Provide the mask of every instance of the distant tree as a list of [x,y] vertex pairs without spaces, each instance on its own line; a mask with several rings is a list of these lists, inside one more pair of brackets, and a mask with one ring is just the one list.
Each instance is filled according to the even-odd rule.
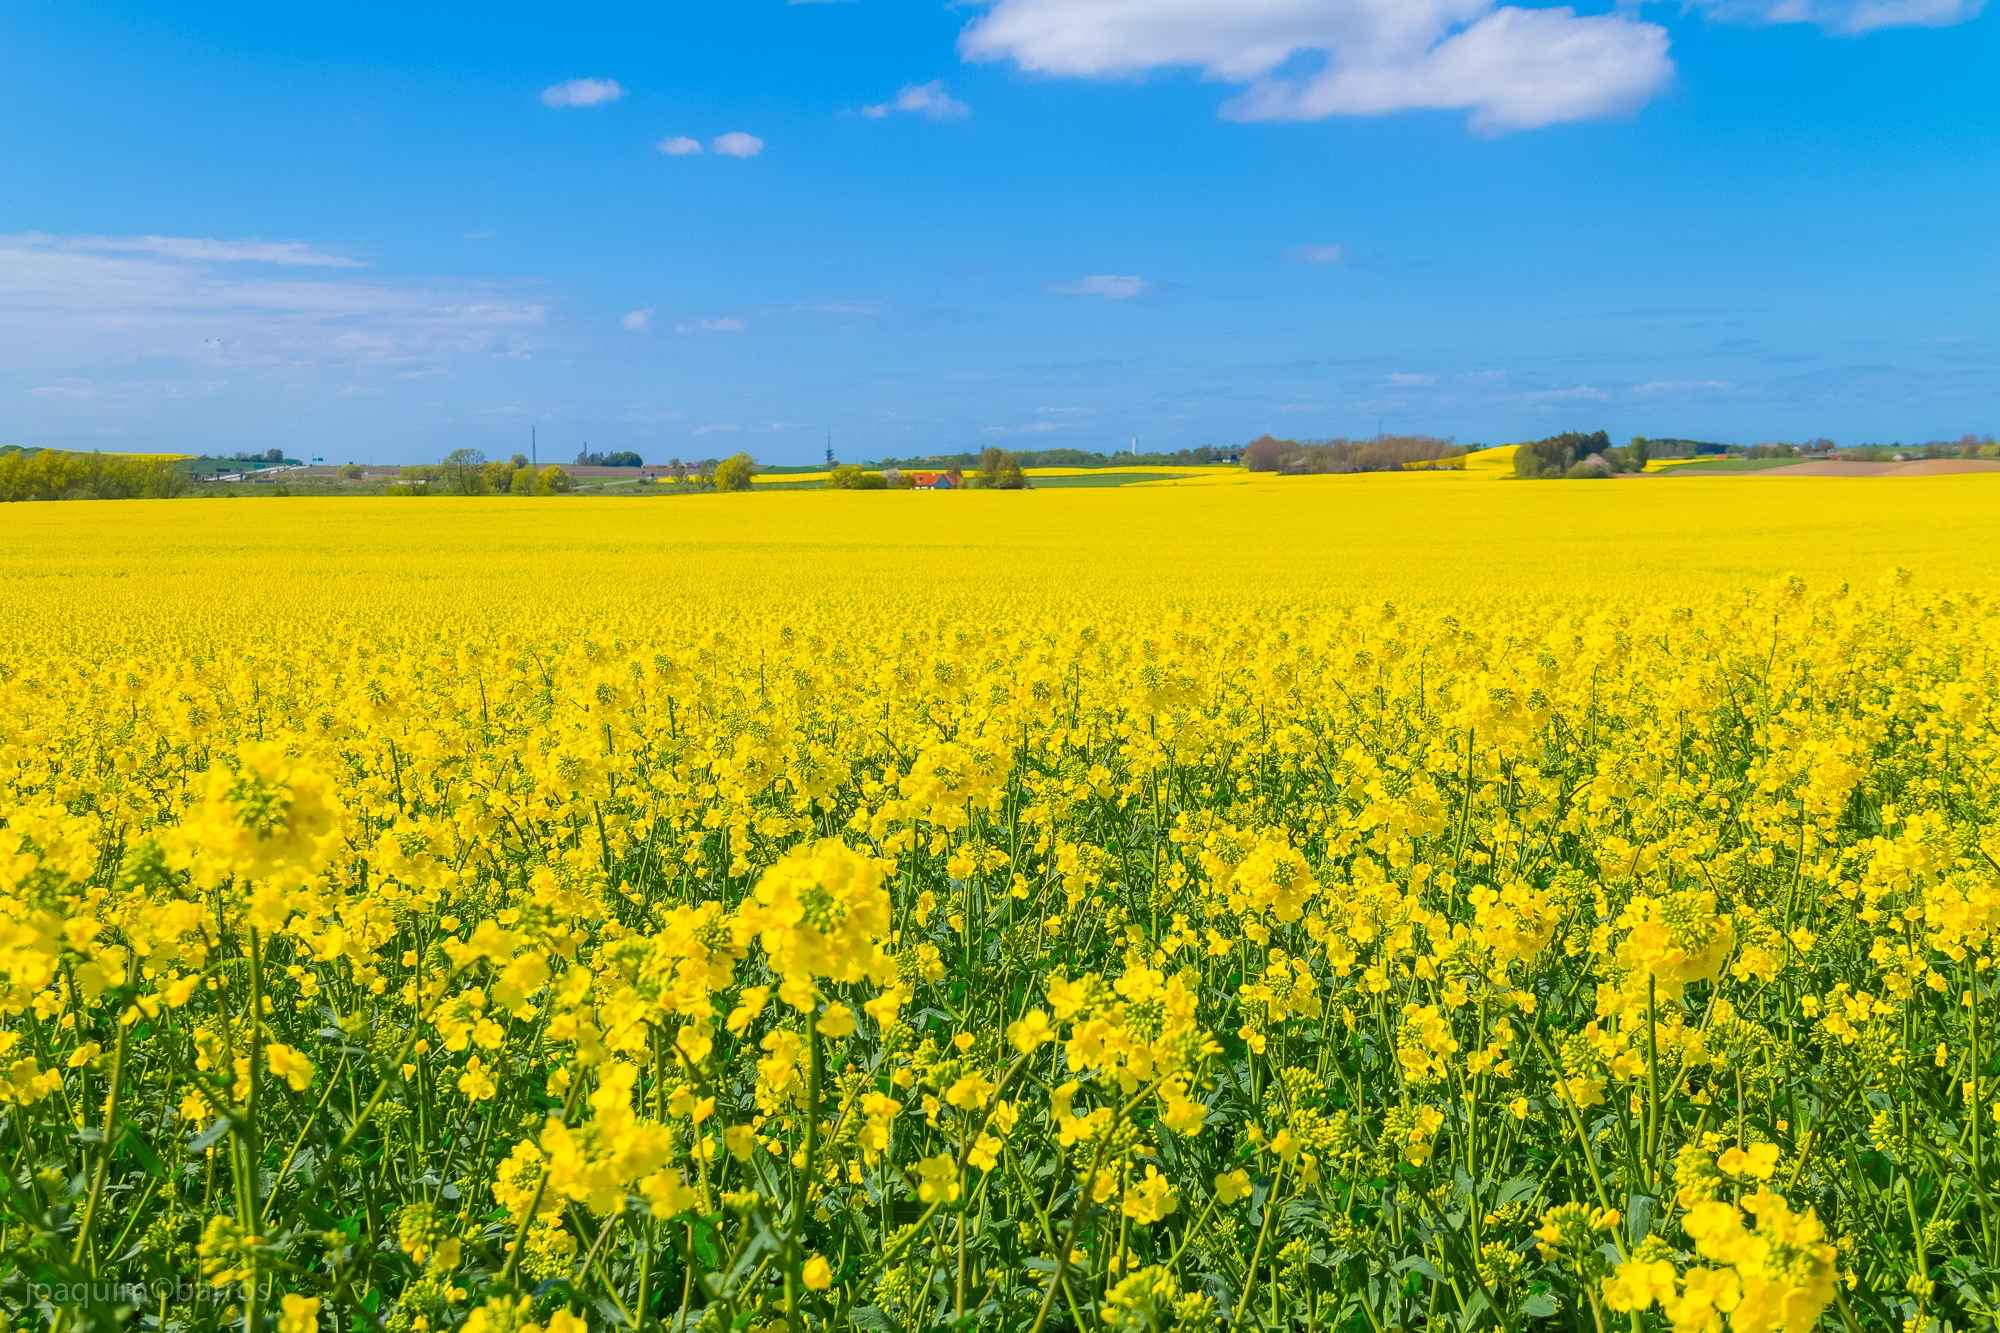
[[11,448],[0,451],[0,501],[86,499],[169,498],[185,493],[189,477],[168,457],[93,453],[83,454],[51,449],[25,450]]
[[599,467],[640,467],[645,464],[641,455],[634,451],[617,451],[605,453],[584,452],[579,454],[575,465]]
[[1299,454],[1284,463],[1284,470],[1314,473],[1345,473],[1401,470],[1407,465],[1452,460],[1468,452],[1449,438],[1410,435],[1406,436],[1380,436],[1357,440],[1341,438],[1303,442],[1297,446]]
[[1567,479],[1607,479],[1613,476],[1613,468],[1602,454],[1593,453],[1571,465],[1565,474]]
[[339,467],[338,476],[343,480],[359,480],[365,476],[365,470],[361,465],[351,462]]
[[470,448],[459,448],[446,456],[441,466],[441,479],[446,493],[463,496],[479,495],[485,492],[487,483],[484,471],[487,461],[482,451]]
[[527,456],[517,452],[511,455],[510,462],[513,468],[517,470],[530,466],[530,461]]
[[830,489],[869,490],[885,489],[889,484],[883,474],[867,470],[857,464],[838,464],[833,467],[825,484]]
[[557,465],[552,464],[543,467],[536,475],[534,493],[538,495],[548,495],[568,493],[573,489],[574,481],[564,469]]
[[1277,439],[1267,433],[1250,442],[1243,451],[1244,465],[1252,472],[1278,472],[1289,462],[1303,454],[1302,447],[1295,441],[1287,439]]
[[507,492],[516,496],[530,496],[536,494],[537,473],[532,467],[524,466],[514,469],[508,480]]
[[995,447],[990,447],[982,452],[979,462],[980,483],[984,488],[997,489],[1027,489],[1027,481],[1019,460],[1015,455]]
[[494,460],[485,464],[481,471],[481,494],[493,493],[504,494],[510,493],[512,480],[516,469],[511,463],[501,460]]
[[263,460],[270,464],[279,464],[285,462],[285,455],[281,449],[273,448],[263,454]]
[[1651,457],[1650,442],[1644,436],[1635,436],[1626,450],[1628,463],[1633,471],[1643,471],[1649,462]]
[[891,489],[910,489],[914,487],[914,479],[909,477],[896,467],[890,466],[883,468],[880,474],[886,488]]
[[1601,430],[1593,433],[1567,432],[1540,440],[1522,443],[1517,448],[1514,461],[1516,478],[1527,479],[1564,478],[1579,460],[1595,454],[1604,462],[1602,455],[1612,448],[1607,432]]
[[722,461],[715,467],[714,480],[718,491],[747,491],[751,489],[755,463],[749,454],[740,452]]

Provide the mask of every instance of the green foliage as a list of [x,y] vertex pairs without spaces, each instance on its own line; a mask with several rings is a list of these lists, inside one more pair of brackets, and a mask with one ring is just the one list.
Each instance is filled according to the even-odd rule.
[[12,447],[0,451],[0,501],[156,498],[170,498],[185,493],[190,482],[169,457],[94,453],[87,454],[47,449],[30,451]]
[[486,471],[487,461],[482,451],[470,448],[460,448],[447,455],[440,470],[440,479],[444,493],[461,496],[473,496],[486,493],[488,486]]
[[747,491],[751,489],[755,465],[749,454],[740,452],[718,463],[714,475],[716,489],[723,491]]
[[825,484],[828,489],[869,490],[887,489],[888,483],[881,473],[869,471],[857,464],[839,464],[832,469]]
[[979,470],[979,483],[983,488],[1010,490],[1027,489],[1028,483],[1019,460],[1015,455],[995,447],[990,447],[981,454]]
[[1606,456],[1612,449],[1607,432],[1600,430],[1592,433],[1568,432],[1518,445],[1514,460],[1516,477],[1523,479],[1566,478],[1575,465],[1594,454],[1610,462]]
[[602,453],[580,452],[575,461],[577,466],[614,467],[640,467],[644,465],[643,457],[636,451],[615,451]]

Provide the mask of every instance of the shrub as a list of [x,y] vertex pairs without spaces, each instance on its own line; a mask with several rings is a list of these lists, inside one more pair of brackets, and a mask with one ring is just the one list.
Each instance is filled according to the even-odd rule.
[[747,491],[751,489],[755,466],[754,461],[749,454],[740,452],[720,462],[714,470],[714,482],[719,491]]
[[1613,469],[1602,455],[1593,453],[1571,466],[1565,474],[1567,479],[1601,479],[1610,478],[1613,474]]
[[534,493],[538,495],[549,495],[567,493],[574,489],[574,481],[566,471],[558,465],[552,464],[543,467],[536,476]]
[[340,467],[337,474],[341,480],[359,480],[365,478],[365,470],[361,465],[351,462]]

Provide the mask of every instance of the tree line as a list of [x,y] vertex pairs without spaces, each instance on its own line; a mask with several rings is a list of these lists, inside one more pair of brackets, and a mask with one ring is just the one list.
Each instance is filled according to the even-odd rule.
[[174,466],[174,457],[76,452],[8,446],[0,450],[0,502],[47,500],[170,498],[186,493],[190,479]]
[[1421,435],[1382,436],[1364,439],[1336,438],[1312,440],[1282,439],[1266,434],[1244,446],[1242,460],[1249,471],[1300,474],[1334,474],[1400,470],[1411,464],[1442,461],[1460,457],[1469,451],[1451,439]]

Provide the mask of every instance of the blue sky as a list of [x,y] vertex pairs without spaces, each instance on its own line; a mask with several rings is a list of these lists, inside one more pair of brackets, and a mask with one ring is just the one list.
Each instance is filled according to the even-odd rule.
[[76,448],[289,451],[341,461],[418,461],[466,444],[504,455],[538,432],[545,461],[589,446],[695,459],[745,449],[767,462],[870,458],[985,447],[1175,448],[1239,442],[1265,431],[1305,438],[1418,430],[1492,444],[1571,428],[1727,440],[1905,441],[2000,429],[2000,145],[1990,101],[2000,22],[1976,0],[1726,0],[1554,8],[1469,0],[877,0],[573,5],[97,5],[15,0],[0,11],[0,401],[0,441]]

